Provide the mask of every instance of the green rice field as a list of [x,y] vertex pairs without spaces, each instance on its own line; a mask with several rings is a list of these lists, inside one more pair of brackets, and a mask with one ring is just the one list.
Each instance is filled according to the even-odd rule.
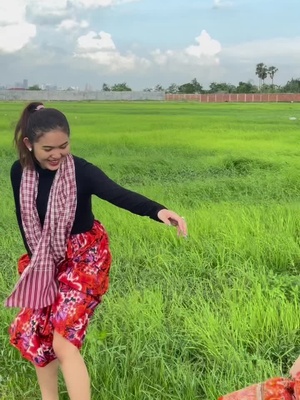
[[[92,320],[83,350],[92,381],[93,400],[215,400],[221,395],[275,376],[286,376],[294,360],[300,353],[300,239],[300,104],[217,104],[148,102],[80,103],[45,103],[65,112],[72,127],[72,153],[97,165],[119,184],[154,199],[185,217],[189,227],[189,238],[177,238],[175,229],[117,208],[97,198],[93,199],[94,213],[109,232],[113,258],[110,289]],[[0,295],[2,304],[17,280],[16,263],[24,249],[15,216],[9,173],[16,154],[12,144],[14,126],[25,103],[1,103],[0,108]],[[39,400],[40,396],[33,367],[9,344],[7,330],[17,311],[1,306],[0,311],[0,400]],[[61,400],[69,399],[61,377]]]

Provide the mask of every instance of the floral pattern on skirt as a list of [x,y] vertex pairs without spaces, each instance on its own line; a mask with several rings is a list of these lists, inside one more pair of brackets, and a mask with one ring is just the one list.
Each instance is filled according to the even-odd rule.
[[[103,226],[96,220],[92,229],[88,232],[70,236],[67,246],[66,259],[59,265],[57,277],[58,285],[58,292],[55,302],[50,306],[37,310],[26,308],[22,308],[10,328],[10,343],[21,352],[22,356],[37,366],[42,367],[57,358],[52,347],[54,330],[73,344],[78,348],[82,346],[89,321],[102,297],[108,291],[109,281],[109,273],[111,262],[111,257],[108,238]],[[20,275],[30,262],[28,254],[21,257],[18,263],[18,270]]]

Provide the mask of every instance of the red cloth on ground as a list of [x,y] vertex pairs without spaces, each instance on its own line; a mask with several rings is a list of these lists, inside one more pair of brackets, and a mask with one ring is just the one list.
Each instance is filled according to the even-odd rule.
[[226,395],[219,397],[219,400],[300,400],[300,380],[296,379],[297,380],[283,378],[274,378],[270,379],[265,382],[253,385],[248,387]]

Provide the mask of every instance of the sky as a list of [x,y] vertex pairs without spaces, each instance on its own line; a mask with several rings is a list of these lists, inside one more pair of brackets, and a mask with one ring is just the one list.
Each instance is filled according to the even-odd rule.
[[284,84],[292,78],[300,78],[300,27],[299,22],[300,0],[9,0],[0,2],[0,85],[13,85],[28,78],[29,85],[40,84],[56,85],[65,87],[72,86],[83,89],[88,86],[95,90],[101,90],[103,83],[110,85],[125,82],[134,90],[152,88],[159,84],[166,88],[173,83],[180,85],[195,79],[207,89],[211,82],[224,82],[237,85],[239,81],[259,83],[255,72],[256,64],[261,63],[279,68],[274,79],[274,84]]

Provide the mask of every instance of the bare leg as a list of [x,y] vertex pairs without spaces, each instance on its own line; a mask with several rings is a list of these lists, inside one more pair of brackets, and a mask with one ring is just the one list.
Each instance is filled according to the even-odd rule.
[[58,360],[55,360],[50,363],[44,367],[35,367],[39,385],[41,390],[42,400],[59,400],[58,387]]
[[90,385],[90,381],[87,369],[84,361],[78,349],[70,342],[55,331],[54,332],[53,349],[58,358],[63,375],[67,388],[70,400],[91,400]]
[[290,375],[294,378],[296,378],[296,376],[300,377],[300,356],[299,356],[294,363],[291,369],[290,370]]

